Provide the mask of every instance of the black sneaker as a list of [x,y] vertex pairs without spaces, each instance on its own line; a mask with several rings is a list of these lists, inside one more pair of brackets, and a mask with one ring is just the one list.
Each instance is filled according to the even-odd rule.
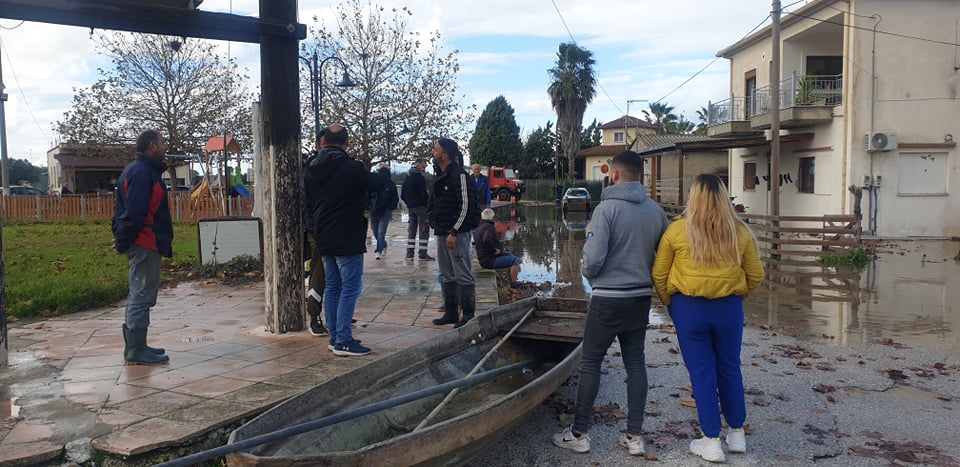
[[425,252],[420,252],[419,257],[420,260],[429,261],[431,261],[435,259],[435,258],[430,256]]
[[370,348],[362,346],[358,341],[354,340],[346,344],[338,344],[334,346],[333,353],[338,356],[360,356],[368,354],[372,351]]
[[[335,345],[331,340],[328,345],[327,347],[331,352],[335,350]],[[354,342],[358,344],[361,342],[359,339],[354,339]]]
[[309,333],[314,336],[324,336],[328,335],[328,331],[320,321],[311,321],[309,328]]

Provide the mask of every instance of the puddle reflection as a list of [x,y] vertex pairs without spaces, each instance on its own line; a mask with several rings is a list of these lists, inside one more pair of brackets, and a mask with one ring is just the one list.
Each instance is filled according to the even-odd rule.
[[[956,359],[960,354],[960,264],[954,258],[960,251],[960,241],[904,241],[884,243],[878,250],[878,256],[862,271],[770,263],[766,265],[768,278],[759,291],[745,301],[748,322],[785,328],[804,337],[825,338],[834,345],[855,346],[873,343],[888,339],[911,346],[933,347],[950,350]],[[580,275],[579,264],[590,215],[584,212],[571,212],[565,215],[554,205],[526,206],[497,209],[496,228],[501,237],[523,261],[520,279],[540,283],[548,281],[556,285],[547,295],[572,298],[588,298],[589,287]],[[664,310],[651,313],[651,321],[669,320]]]

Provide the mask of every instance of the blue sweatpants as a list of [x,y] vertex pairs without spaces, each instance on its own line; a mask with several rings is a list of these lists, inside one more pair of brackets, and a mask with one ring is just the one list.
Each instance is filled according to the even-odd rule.
[[744,391],[740,363],[744,321],[743,300],[741,296],[734,296],[712,299],[675,294],[671,298],[669,310],[675,326],[682,356],[690,377],[702,433],[708,437],[718,437],[721,429],[721,411],[728,425],[733,428],[742,428],[746,415]]

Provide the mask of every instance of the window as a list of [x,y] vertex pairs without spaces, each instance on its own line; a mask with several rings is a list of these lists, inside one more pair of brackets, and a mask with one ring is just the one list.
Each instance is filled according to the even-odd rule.
[[814,193],[815,181],[815,157],[801,157],[799,160],[799,170],[798,191],[802,193]]
[[757,166],[756,162],[744,162],[743,186],[743,190],[748,191],[755,191],[757,183],[757,171],[756,173]]
[[625,134],[621,131],[616,131],[618,132],[614,132],[613,137],[614,142],[616,143],[620,143],[624,142]]

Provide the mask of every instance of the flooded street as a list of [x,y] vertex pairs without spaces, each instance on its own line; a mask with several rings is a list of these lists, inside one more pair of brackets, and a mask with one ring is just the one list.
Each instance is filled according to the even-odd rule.
[[[855,347],[866,344],[908,345],[948,350],[953,360],[960,359],[960,264],[953,259],[960,251],[960,241],[917,240],[913,241],[882,241],[876,247],[877,257],[862,270],[766,263],[767,279],[758,292],[745,301],[748,322],[807,338],[825,339],[832,345]],[[589,287],[579,274],[579,263],[589,218],[588,213],[572,212],[565,216],[554,205],[526,205],[497,211],[497,231],[523,262],[520,279],[537,283],[552,282],[555,288],[544,293],[562,297],[587,298]],[[670,320],[662,308],[651,316],[651,322]]]

